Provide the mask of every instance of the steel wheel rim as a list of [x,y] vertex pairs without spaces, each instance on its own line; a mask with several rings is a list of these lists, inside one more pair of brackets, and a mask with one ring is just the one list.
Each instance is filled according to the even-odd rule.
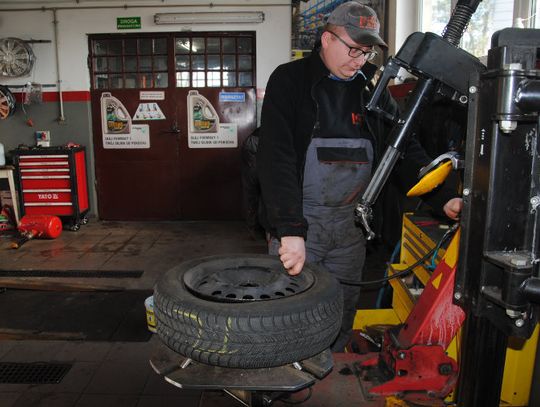
[[315,278],[312,272],[305,271],[296,276],[289,276],[282,266],[248,264],[222,265],[217,261],[208,263],[204,263],[192,268],[183,275],[183,282],[187,289],[197,297],[216,302],[247,302],[266,301],[291,297],[307,290],[313,285]]

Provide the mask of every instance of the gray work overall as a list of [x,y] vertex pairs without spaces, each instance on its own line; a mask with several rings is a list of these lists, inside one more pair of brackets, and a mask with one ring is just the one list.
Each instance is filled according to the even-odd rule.
[[[355,226],[354,209],[359,198],[369,183],[373,159],[373,147],[370,135],[363,128],[361,115],[363,102],[357,92],[353,91],[347,82],[324,78],[317,86],[314,93],[318,108],[318,120],[313,131],[313,136],[306,154],[303,182],[303,214],[308,223],[308,229],[306,243],[306,261],[319,263],[339,279],[360,281],[365,258],[365,240],[361,230]],[[332,347],[332,351],[343,351],[352,334],[352,327],[360,292],[359,286],[342,285],[344,296],[344,313],[340,332]],[[280,244],[275,240],[270,245],[270,254],[276,254]]]

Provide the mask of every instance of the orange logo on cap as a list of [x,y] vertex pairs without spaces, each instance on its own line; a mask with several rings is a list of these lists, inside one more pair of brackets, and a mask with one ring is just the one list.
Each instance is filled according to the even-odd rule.
[[376,17],[374,16],[368,16],[370,17],[364,16],[360,16],[359,21],[359,27],[365,29],[378,29],[379,27],[378,21]]

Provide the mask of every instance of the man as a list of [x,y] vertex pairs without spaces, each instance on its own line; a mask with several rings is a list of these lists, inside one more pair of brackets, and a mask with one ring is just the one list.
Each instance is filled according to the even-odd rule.
[[[292,276],[300,273],[305,261],[319,263],[340,279],[360,282],[365,254],[365,239],[360,229],[355,227],[354,210],[356,203],[368,184],[373,171],[385,148],[385,136],[389,129],[377,117],[373,117],[364,107],[369,99],[368,85],[377,68],[369,62],[376,54],[375,46],[388,47],[379,34],[380,25],[374,9],[356,2],[347,2],[337,7],[328,18],[322,34],[320,48],[309,57],[279,66],[269,78],[262,110],[260,137],[257,161],[266,219],[260,219],[270,235],[269,254],[278,254],[284,266]],[[396,181],[406,189],[415,183],[418,169],[431,161],[414,140],[407,148],[406,157],[396,169]],[[349,340],[360,290],[358,286],[342,285],[344,292],[344,313],[341,331],[331,350],[342,351]],[[397,112],[397,105],[387,91],[380,102],[387,112]],[[447,203],[445,212],[456,218],[459,211],[460,200],[454,199]],[[447,197],[434,203],[441,208]]]

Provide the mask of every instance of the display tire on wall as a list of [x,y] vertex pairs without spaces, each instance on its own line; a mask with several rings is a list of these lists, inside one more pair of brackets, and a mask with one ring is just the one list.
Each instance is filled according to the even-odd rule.
[[277,257],[262,255],[229,255],[208,257],[185,262],[171,269],[157,282],[154,293],[154,308],[158,335],[167,346],[184,356],[200,362],[216,366],[240,368],[258,368],[278,366],[295,362],[314,356],[329,347],[337,335],[341,324],[342,312],[342,295],[340,285],[331,274],[313,265],[306,265],[299,276],[288,276]]
[[7,38],[0,38],[0,76],[13,77],[18,77],[27,76],[31,71],[35,61],[35,57],[31,47],[26,41],[18,38],[9,37]]
[[12,92],[5,86],[0,85],[0,120],[6,119],[10,116],[14,114],[16,106],[16,100]]

